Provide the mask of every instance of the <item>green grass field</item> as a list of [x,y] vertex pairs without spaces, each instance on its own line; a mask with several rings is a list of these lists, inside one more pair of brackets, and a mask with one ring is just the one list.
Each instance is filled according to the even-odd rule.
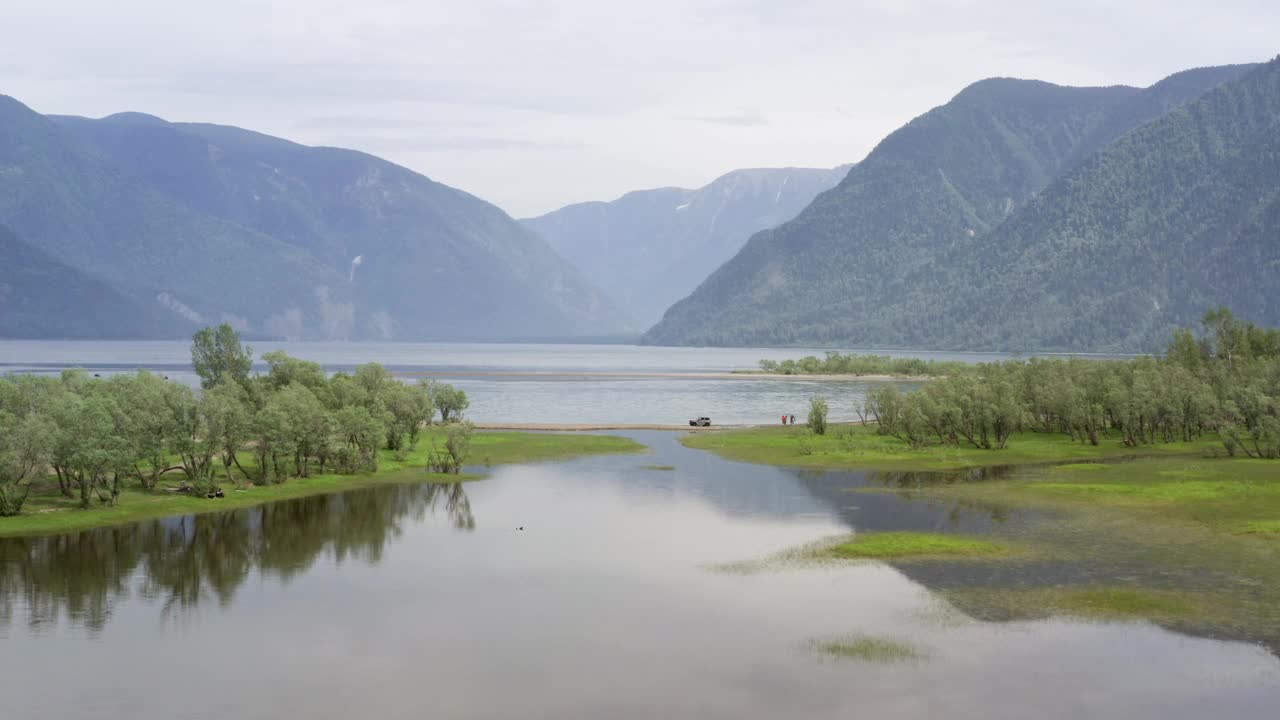
[[832,557],[850,559],[869,559],[892,560],[935,558],[991,558],[1011,555],[1014,551],[1005,545],[985,539],[955,535],[914,532],[877,532],[873,533],[859,533],[847,541],[829,547],[823,552]]
[[1074,442],[1065,434],[1027,432],[1013,435],[1004,450],[986,450],[965,446],[931,445],[916,449],[893,437],[878,435],[874,425],[832,425],[824,436],[815,435],[802,427],[770,427],[689,434],[681,440],[687,447],[712,451],[730,460],[801,467],[933,471],[959,470],[972,467],[1094,460],[1132,456],[1199,456],[1207,449],[1221,447],[1216,438],[1209,437],[1190,443],[1175,443],[1137,448],[1124,447],[1117,438],[1104,438],[1099,446]]
[[[478,479],[480,475],[442,475],[425,472],[425,461],[433,441],[443,447],[443,430],[434,428],[424,434],[416,449],[399,462],[390,451],[383,450],[378,472],[355,475],[315,474],[306,478],[294,478],[280,484],[235,488],[235,483],[222,482],[225,498],[209,499],[169,491],[182,480],[181,472],[164,475],[157,490],[143,491],[135,481],[128,482],[115,506],[107,507],[96,503],[87,510],[80,509],[77,500],[64,498],[53,484],[33,489],[21,516],[0,518],[0,537],[61,533],[173,515],[221,511],[275,501],[390,483],[419,482],[449,482]],[[601,454],[642,452],[647,448],[629,439],[610,435],[507,432],[477,432],[473,437],[468,465],[493,465],[538,462]],[[240,461],[253,472],[251,454],[243,453]],[[243,478],[233,469],[233,476],[243,484]]]

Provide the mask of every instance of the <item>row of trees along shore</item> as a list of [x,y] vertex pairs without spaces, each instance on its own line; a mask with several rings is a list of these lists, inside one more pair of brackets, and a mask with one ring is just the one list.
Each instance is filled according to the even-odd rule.
[[[1280,460],[1280,330],[1259,328],[1222,308],[1206,313],[1200,338],[1187,328],[1176,332],[1164,356],[1147,356],[1126,360],[1036,358],[960,366],[908,393],[891,384],[871,392],[859,413],[864,421],[876,421],[879,433],[895,437],[916,448],[931,444],[964,445],[991,450],[1005,448],[1015,432],[1065,433],[1075,441],[1096,445],[1111,439],[1133,447],[1192,440],[1216,432],[1227,455]],[[816,397],[809,421],[813,430],[825,432],[826,401]]]
[[466,454],[472,427],[461,419],[469,403],[464,393],[450,385],[427,380],[412,384],[399,381],[378,363],[363,364],[350,373],[327,374],[320,365],[273,351],[262,356],[270,369],[264,374],[252,374],[253,356],[234,329],[227,325],[200,330],[193,338],[191,359],[202,384],[199,391],[145,371],[100,379],[74,369],[56,377],[17,374],[0,378],[0,516],[19,515],[32,485],[55,477],[59,492],[86,508],[94,501],[114,506],[127,482],[151,491],[166,474],[180,474],[183,490],[204,495],[216,493],[220,482],[272,484],[318,472],[346,474],[376,472],[384,447],[401,460],[417,447],[423,430],[437,418],[447,425],[445,448],[428,452],[429,470],[458,473]]

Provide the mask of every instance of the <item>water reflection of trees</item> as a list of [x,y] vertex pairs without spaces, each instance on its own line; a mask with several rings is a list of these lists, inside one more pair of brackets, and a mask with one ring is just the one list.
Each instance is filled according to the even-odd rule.
[[402,534],[406,519],[419,522],[441,513],[455,529],[470,531],[477,525],[462,483],[382,486],[343,494],[316,496],[234,511],[179,517],[50,537],[0,539],[0,626],[8,626],[22,614],[33,629],[56,624],[61,617],[96,632],[108,624],[115,603],[133,594],[160,603],[166,615],[189,609],[209,600],[229,606],[239,588],[255,572],[287,582],[312,567],[323,556],[339,564],[349,561],[378,565],[388,544]]

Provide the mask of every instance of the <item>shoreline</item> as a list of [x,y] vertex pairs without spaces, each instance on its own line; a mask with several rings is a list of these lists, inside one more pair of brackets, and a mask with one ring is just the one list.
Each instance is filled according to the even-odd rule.
[[818,374],[811,375],[766,373],[759,371],[724,371],[704,372],[682,371],[658,372],[628,371],[460,371],[434,370],[430,371],[391,371],[394,376],[411,378],[424,377],[434,378],[499,377],[558,379],[677,379],[811,381],[832,382],[879,382],[926,381],[932,378],[921,376],[899,376],[883,374],[857,375],[840,375]]
[[[79,508],[75,500],[58,495],[55,484],[48,480],[37,485],[20,515],[0,518],[0,540],[79,532],[168,517],[235,510],[286,500],[338,493],[386,484],[448,483],[474,481],[486,476],[473,471],[451,474],[430,473],[426,468],[427,457],[440,437],[429,430],[416,448],[398,461],[391,450],[381,450],[379,470],[357,474],[317,473],[304,478],[294,477],[276,483],[257,485],[243,478],[244,485],[219,479],[226,497],[211,499],[170,491],[179,476],[164,480],[155,489],[145,490],[131,483],[122,490],[120,502],[110,507],[95,503],[88,509]],[[467,467],[538,463],[605,454],[641,454],[649,449],[643,444],[617,435],[556,435],[527,432],[488,432],[475,435]]]
[[475,429],[485,431],[515,431],[532,432],[536,431],[583,432],[621,430],[646,430],[702,432],[721,429],[744,429],[758,427],[754,425],[723,425],[702,427],[676,424],[634,423],[506,423],[494,422],[488,423],[476,422]]

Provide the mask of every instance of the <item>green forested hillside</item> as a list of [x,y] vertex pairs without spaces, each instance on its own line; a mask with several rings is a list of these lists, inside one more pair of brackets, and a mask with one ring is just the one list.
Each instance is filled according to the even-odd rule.
[[[1012,293],[1013,275],[1033,266],[1064,290],[1089,288],[1085,274],[1118,258],[1096,257],[1074,268],[1057,265],[1040,232],[1018,236],[1024,251],[1015,260],[1003,227],[1017,227],[1021,217],[1044,212],[1056,179],[1092,168],[1100,151],[1152,118],[1159,118],[1225,81],[1250,73],[1251,65],[1187,71],[1148,88],[1067,88],[1034,81],[995,79],[972,84],[946,105],[930,111],[888,137],[834,189],[822,195],[792,222],[755,236],[739,254],[669,312],[645,337],[649,342],[684,344],[800,344],[988,349],[1130,349],[1151,337],[1165,337],[1171,318],[1137,327],[1110,326],[1087,333],[1040,333],[1041,313],[1072,313],[1068,306],[1009,307],[1036,297],[1041,289],[1033,284]],[[1156,179],[1137,172],[1110,192],[1142,191]],[[1093,209],[1066,209],[1067,226],[1084,220]],[[1016,332],[1003,329],[1011,313],[1025,319]],[[1231,297],[1221,297],[1216,302],[1236,304]],[[1138,164],[1163,162],[1150,156]]]
[[[23,239],[69,265],[84,270],[143,304],[159,306],[189,327],[202,322],[230,320],[251,334],[326,339],[483,339],[614,334],[627,329],[627,318],[541,240],[491,204],[378,158],[347,150],[308,147],[231,127],[170,123],[144,114],[126,113],[97,120],[42,116],[9,98],[0,98],[0,222],[12,226]],[[61,335],[60,318],[49,318],[50,335]]]
[[[1120,138],[1056,182],[991,234],[981,256],[946,255],[943,262],[953,270],[947,287],[956,300],[949,316],[952,342],[967,336],[982,346],[1143,349],[1158,347],[1175,327],[1191,324],[1209,308],[1225,304],[1269,327],[1280,324],[1280,62],[1276,60]],[[990,277],[986,285],[964,281],[973,276]],[[986,321],[977,321],[985,309],[997,309]]]
[[[9,228],[0,225],[0,337],[19,338],[75,337],[82,338],[139,337],[170,336],[182,331],[183,325],[159,307],[148,306],[122,294],[100,280],[68,266],[18,238]],[[50,333],[50,318],[58,318],[59,333]]]

